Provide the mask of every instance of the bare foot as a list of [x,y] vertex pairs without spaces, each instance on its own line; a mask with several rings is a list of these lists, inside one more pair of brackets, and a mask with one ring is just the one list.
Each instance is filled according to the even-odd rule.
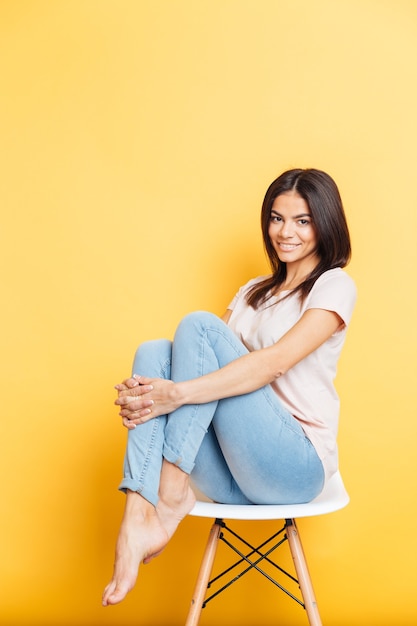
[[163,550],[170,538],[157,515],[155,507],[138,494],[128,490],[126,498],[126,506],[116,546],[116,553],[113,577],[111,581],[104,590],[102,601],[103,606],[113,605],[122,601],[126,595],[135,586],[140,563],[148,557]]

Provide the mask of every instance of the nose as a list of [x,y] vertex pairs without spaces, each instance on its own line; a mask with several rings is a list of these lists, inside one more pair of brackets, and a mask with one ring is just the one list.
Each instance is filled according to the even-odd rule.
[[285,238],[291,238],[294,234],[294,225],[289,221],[283,222],[283,223],[281,231],[281,235]]

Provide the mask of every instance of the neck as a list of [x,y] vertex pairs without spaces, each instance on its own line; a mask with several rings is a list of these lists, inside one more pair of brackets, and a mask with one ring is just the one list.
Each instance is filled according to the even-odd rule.
[[294,267],[291,265],[287,265],[287,272],[285,282],[281,285],[281,289],[286,290],[290,290],[294,289],[300,285],[311,273],[319,263],[316,261],[302,267]]

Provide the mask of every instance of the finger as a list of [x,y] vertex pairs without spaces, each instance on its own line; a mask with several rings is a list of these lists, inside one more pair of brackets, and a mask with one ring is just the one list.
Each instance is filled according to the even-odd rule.
[[149,406],[152,404],[152,400],[144,398],[145,395],[153,390],[153,385],[144,385],[137,388],[138,393],[134,394],[131,393],[131,390],[124,390],[120,392],[118,397],[115,401],[115,405],[126,405],[132,402],[141,401],[144,405]]
[[120,392],[121,391],[129,389],[127,387],[127,386],[122,383],[120,383],[114,386],[114,388]]
[[143,411],[145,412],[141,412],[139,416],[134,418],[135,419],[132,418],[128,421],[132,424],[136,426],[143,424],[150,420],[154,417],[151,412],[151,411],[147,412]]
[[127,418],[123,418],[122,421],[122,423],[127,429],[132,430],[136,428],[136,426],[132,421]]
[[139,382],[135,377],[135,375],[123,381],[123,384],[130,389],[131,388],[133,388],[139,386]]
[[138,406],[140,407],[132,408],[129,404],[129,407],[125,407],[120,410],[119,415],[124,418],[127,418],[132,420],[137,419],[141,417],[144,417],[150,414],[152,410],[151,405],[148,407]]
[[145,385],[149,384],[156,379],[154,378],[148,377],[140,375],[134,374],[134,379],[139,382],[140,385]]

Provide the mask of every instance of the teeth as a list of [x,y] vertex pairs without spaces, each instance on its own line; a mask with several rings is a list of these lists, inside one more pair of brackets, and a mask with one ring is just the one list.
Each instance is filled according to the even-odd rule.
[[296,245],[284,244],[280,243],[282,244],[279,244],[281,248],[282,248],[286,250],[292,250],[296,248],[297,247]]

